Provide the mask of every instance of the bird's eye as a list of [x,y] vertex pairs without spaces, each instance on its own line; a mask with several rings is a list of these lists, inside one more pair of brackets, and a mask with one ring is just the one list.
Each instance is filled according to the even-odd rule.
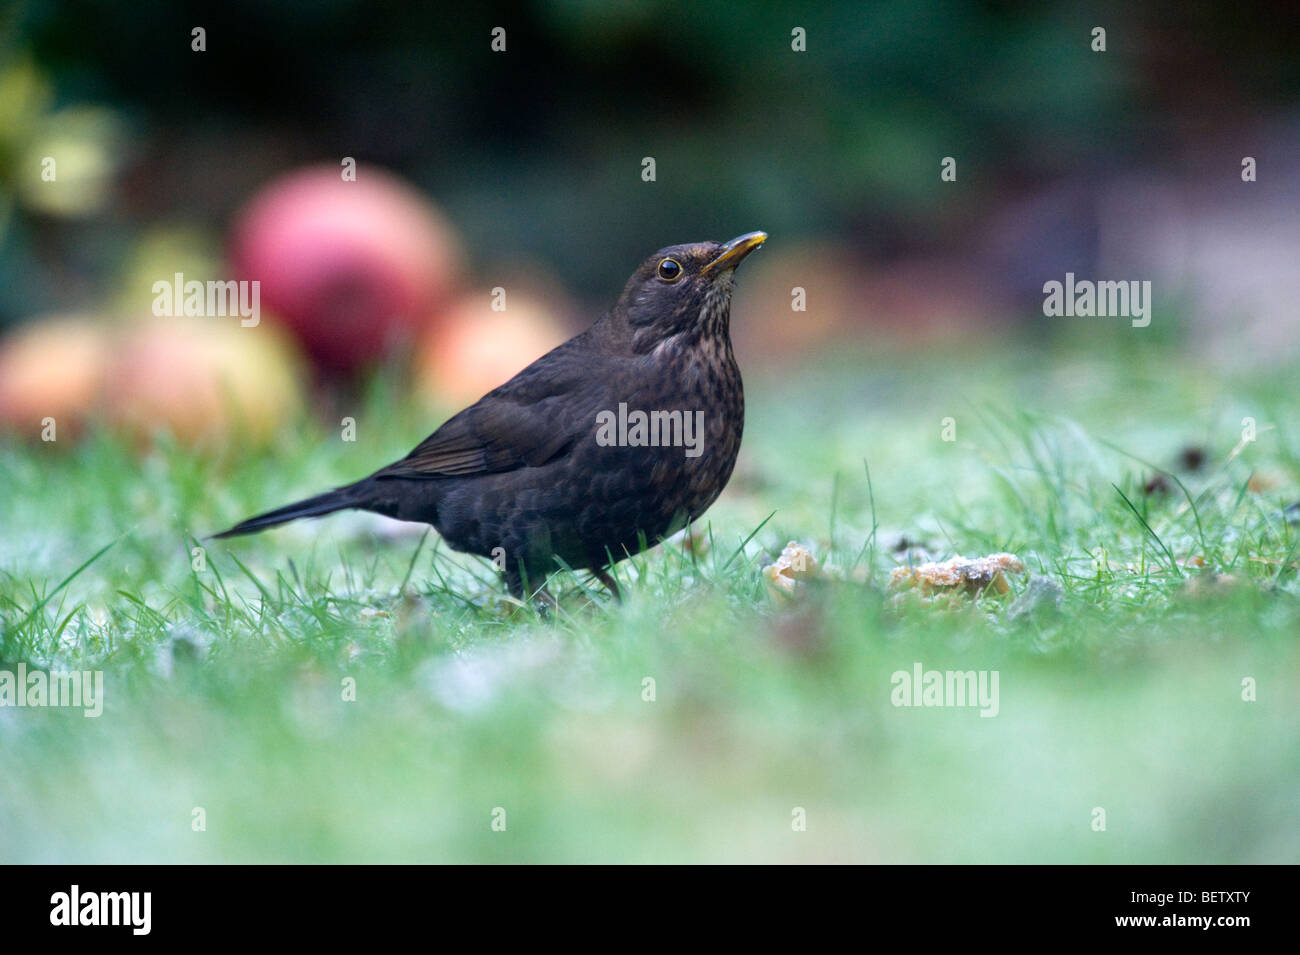
[[680,264],[674,258],[665,258],[658,264],[658,274],[659,278],[667,282],[675,282],[681,275],[683,270]]

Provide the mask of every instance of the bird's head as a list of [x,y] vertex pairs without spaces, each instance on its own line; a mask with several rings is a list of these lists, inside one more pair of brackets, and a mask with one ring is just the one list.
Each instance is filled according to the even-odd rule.
[[763,245],[767,238],[764,232],[752,232],[723,243],[710,241],[672,246],[659,250],[641,264],[628,281],[615,309],[615,315],[627,323],[636,352],[648,351],[670,337],[685,334],[686,338],[726,337],[729,330],[729,312],[735,269],[746,256]]

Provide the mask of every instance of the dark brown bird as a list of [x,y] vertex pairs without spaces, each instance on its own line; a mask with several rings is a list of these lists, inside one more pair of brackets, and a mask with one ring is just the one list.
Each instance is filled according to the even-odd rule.
[[249,519],[216,536],[229,537],[343,509],[361,509],[434,526],[453,548],[493,559],[513,596],[542,591],[547,577],[560,566],[589,570],[618,597],[617,584],[605,569],[697,520],[721,493],[733,471],[744,427],[743,386],[728,332],[735,267],[768,238],[756,231],[724,243],[706,242],[668,247],[655,253],[632,274],[615,306],[590,328],[539,358],[517,375],[448,421],[404,458],[355,483]]

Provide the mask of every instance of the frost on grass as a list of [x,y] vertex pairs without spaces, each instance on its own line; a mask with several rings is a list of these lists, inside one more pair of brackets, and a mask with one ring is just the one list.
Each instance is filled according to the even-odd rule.
[[603,712],[618,702],[617,691],[601,671],[599,657],[558,636],[548,634],[524,635],[512,642],[495,645],[484,644],[451,656],[430,658],[420,667],[419,678],[429,697],[446,709],[467,714],[483,713],[510,702],[530,699],[543,699],[563,709],[587,712]]
[[990,590],[999,594],[1006,594],[1010,589],[1004,575],[1008,573],[1023,573],[1024,565],[1020,559],[1009,553],[999,553],[973,559],[958,556],[942,562],[928,562],[915,566],[899,566],[891,572],[890,587],[901,592],[914,591],[924,598],[947,597],[963,593],[974,596]]

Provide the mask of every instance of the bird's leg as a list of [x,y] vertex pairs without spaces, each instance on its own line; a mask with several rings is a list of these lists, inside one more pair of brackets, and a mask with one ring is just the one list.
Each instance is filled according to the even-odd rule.
[[509,594],[523,602],[527,591],[530,599],[541,613],[545,615],[558,608],[558,603],[547,587],[545,581],[535,588],[526,587],[522,571],[515,569],[507,569],[503,574]]
[[507,590],[512,597],[521,600],[524,598],[524,580],[522,572],[519,568],[511,567],[507,567],[502,573]]
[[518,566],[508,567],[502,572],[509,594],[522,601],[526,594],[544,610],[557,609],[558,603],[547,587],[547,578],[543,576],[540,583],[534,584],[528,577],[526,568],[521,562]]
[[591,571],[594,577],[607,588],[618,604],[622,603],[621,592],[616,580],[608,571],[602,568],[593,568]]
[[540,611],[545,615],[553,611],[558,609],[558,602],[544,583],[533,593],[532,598],[536,603]]

